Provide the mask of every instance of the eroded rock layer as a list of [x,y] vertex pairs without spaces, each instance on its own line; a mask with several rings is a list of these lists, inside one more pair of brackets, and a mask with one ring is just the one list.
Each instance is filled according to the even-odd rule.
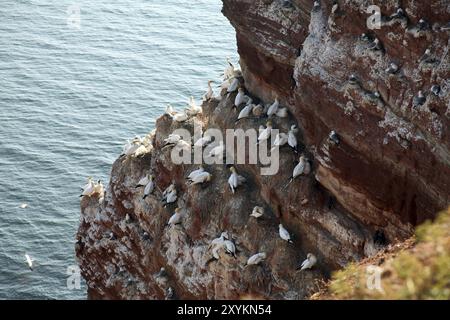
[[[289,118],[274,118],[274,127],[286,133],[293,123],[300,127],[301,151],[311,159],[313,171],[284,189],[297,155],[288,149],[281,149],[281,172],[274,176],[261,176],[259,165],[237,165],[237,169],[248,181],[233,195],[227,186],[229,172],[225,164],[205,167],[214,177],[205,187],[186,185],[186,175],[197,167],[193,165],[173,165],[168,148],[162,148],[163,140],[179,126],[193,130],[194,123],[202,124],[203,128],[257,128],[266,123],[267,118],[253,118],[235,123],[237,112],[232,109],[235,93],[204,102],[203,114],[180,124],[165,116],[158,119],[155,134],[151,136],[151,151],[140,157],[121,157],[114,163],[109,186],[101,203],[97,197],[83,197],[81,205],[82,213],[78,236],[77,255],[91,298],[197,298],[220,299],[251,297],[292,299],[303,299],[315,289],[315,279],[327,277],[331,271],[376,252],[379,248],[374,238],[381,233],[387,242],[406,239],[414,226],[429,218],[449,204],[450,176],[450,74],[449,41],[450,3],[446,1],[320,1],[320,7],[313,8],[313,1],[224,0],[223,12],[235,28],[243,76],[242,83],[255,102],[271,103],[276,97],[290,110]],[[218,236],[226,230],[237,244],[237,258],[222,253],[219,261],[211,260],[210,241]],[[137,181],[149,171],[156,177],[157,191],[143,200],[142,188],[135,188]],[[374,3],[381,8],[381,29],[368,30],[366,9]],[[179,194],[177,203],[163,209],[160,192],[174,181]],[[295,267],[310,251],[318,257],[318,265],[309,272],[295,272]],[[184,208],[186,214],[181,225],[169,228],[166,224],[176,206]],[[243,267],[248,257],[261,250],[267,253],[267,259],[258,266]],[[294,244],[289,244],[278,237],[278,225],[281,221],[293,236]],[[255,205],[266,207],[267,214],[261,221],[248,216]],[[340,144],[332,144],[328,138],[332,129],[339,135]],[[425,103],[416,104],[419,91],[424,92]],[[392,16],[399,7],[403,8],[404,16]],[[375,38],[379,40],[379,50],[372,50]],[[399,67],[397,71],[388,70],[392,62]],[[433,94],[431,86],[439,86],[439,92]],[[167,275],[156,275],[164,267]],[[353,74],[357,81],[348,81]]]

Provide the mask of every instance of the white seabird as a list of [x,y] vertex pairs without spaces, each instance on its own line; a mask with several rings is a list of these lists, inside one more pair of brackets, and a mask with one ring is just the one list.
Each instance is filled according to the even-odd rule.
[[247,266],[252,265],[257,265],[261,262],[267,257],[265,252],[261,252],[253,255],[247,260]]
[[308,253],[307,255],[307,259],[304,260],[301,265],[297,267],[297,271],[299,268],[302,272],[302,270],[310,269],[316,264],[317,260],[317,258],[312,253]]
[[174,213],[170,218],[168,222],[168,225],[171,226],[181,223],[182,219],[182,215],[181,210],[180,208],[176,208]]
[[284,228],[282,224],[279,224],[279,234],[281,238],[282,239],[290,243],[294,243],[293,242],[291,239],[289,232]]
[[165,200],[166,204],[164,205],[167,205],[171,203],[174,203],[177,199],[177,192],[174,184],[172,184],[164,191],[163,196],[163,203]]
[[270,117],[277,113],[279,106],[279,102],[277,97],[271,106],[270,104],[270,106],[267,111],[267,116]]
[[212,137],[210,136],[205,136],[199,139],[194,143],[194,147],[203,147],[210,143],[212,141]]
[[275,140],[272,147],[271,151],[284,145],[288,142],[288,135],[284,133],[278,133],[276,136]]
[[234,166],[230,167],[231,174],[228,180],[228,183],[230,187],[233,194],[235,193],[235,190],[238,186],[243,184],[246,180],[245,178],[237,174],[237,172]]
[[201,173],[205,171],[203,167],[204,166],[200,166],[199,168],[193,171],[189,174],[187,178],[191,180],[195,178],[194,177]]
[[28,204],[24,203],[20,205],[19,208],[24,209],[28,207]]
[[246,102],[247,98],[248,99],[243,88],[239,88],[238,91],[238,93],[235,98],[234,106],[237,107],[238,107]]
[[236,257],[236,248],[234,243],[230,240],[226,239],[227,240],[224,240],[223,244],[226,251],[226,252],[234,257]]
[[94,190],[92,194],[98,194],[101,198],[104,194],[104,186],[100,180],[98,180],[97,184],[94,185]]
[[272,122],[270,120],[266,123],[267,127],[265,129],[261,130],[260,129],[260,133],[258,137],[258,141],[263,141],[269,139],[271,135],[272,127]]
[[154,178],[151,174],[148,181],[144,189],[144,194],[143,199],[147,199],[145,198],[150,195],[154,190],[155,185],[154,182]]
[[259,218],[264,215],[264,209],[263,207],[255,206],[253,209],[251,214],[249,215],[255,218]]
[[228,93],[231,93],[237,90],[239,86],[240,82],[238,78],[233,78],[235,79],[231,80],[231,84],[229,80],[227,81],[225,81],[229,84],[227,90]]
[[168,104],[166,107],[165,112],[165,114],[170,116],[171,117],[176,113],[173,108],[172,105]]
[[183,122],[187,120],[188,120],[189,116],[184,112],[180,113],[176,113],[174,116],[173,114],[173,120],[177,122]]
[[213,93],[212,85],[210,85],[214,82],[211,80],[209,80],[208,83],[208,89],[206,93],[204,94],[203,99],[205,101],[206,101],[210,100],[214,98],[214,91]]
[[207,182],[208,182],[211,180],[212,176],[209,172],[204,171],[196,175],[191,179],[190,178],[191,185],[201,184]]
[[202,107],[197,105],[195,101],[194,97],[191,96],[189,102],[188,108],[185,109],[186,114],[189,116],[195,116],[202,113]]
[[236,121],[240,120],[244,118],[247,118],[250,114],[255,106],[256,105],[252,104],[252,100],[253,99],[249,98],[246,105],[240,112]]
[[34,260],[27,254],[25,254],[26,261],[30,270],[33,271],[33,262]]
[[141,177],[136,186],[136,188],[140,187],[145,186],[149,183],[150,179],[150,175],[148,174],[146,174],[142,177]]
[[88,182],[83,188],[83,191],[80,197],[87,196],[91,196],[95,191],[95,184],[92,178],[90,178],[89,177]]
[[297,141],[296,134],[298,133],[298,129],[296,125],[292,125],[288,133],[288,143],[290,147],[297,151],[298,142]]

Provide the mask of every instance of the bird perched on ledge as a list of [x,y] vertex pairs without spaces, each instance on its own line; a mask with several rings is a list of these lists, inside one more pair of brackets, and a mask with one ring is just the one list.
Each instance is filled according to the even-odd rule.
[[247,260],[246,266],[254,265],[258,265],[261,262],[266,259],[267,256],[265,252],[261,252],[253,255]]
[[239,175],[236,170],[234,166],[233,166],[231,167],[230,168],[231,174],[228,180],[228,183],[233,194],[235,193],[235,189],[239,186],[243,184],[246,180],[244,177]]
[[249,215],[257,219],[264,215],[264,208],[257,206],[256,205],[253,209],[251,214]]
[[284,228],[282,224],[279,224],[279,232],[280,238],[290,243],[293,243],[293,240],[292,242],[291,237],[288,231]]
[[297,270],[304,271],[302,270],[310,269],[316,264],[317,260],[317,258],[312,253],[308,253],[307,255],[307,259],[304,260],[301,265],[297,267]]

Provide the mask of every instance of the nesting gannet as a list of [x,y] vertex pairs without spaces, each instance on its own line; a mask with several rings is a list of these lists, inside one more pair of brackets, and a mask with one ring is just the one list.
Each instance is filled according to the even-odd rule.
[[131,220],[130,215],[127,213],[125,216],[125,221],[128,222]]
[[278,98],[275,98],[275,100],[270,106],[267,111],[267,116],[270,117],[274,115],[275,115],[278,110],[279,106],[279,103]]
[[166,203],[165,205],[175,202],[177,199],[177,193],[176,188],[174,184],[171,184],[163,193],[163,197],[162,201]]
[[195,178],[194,177],[201,173],[205,171],[203,167],[204,166],[200,166],[199,168],[193,171],[189,174],[187,178],[191,180]]
[[284,133],[278,133],[276,136],[275,140],[273,144],[273,146],[271,150],[272,151],[277,148],[284,146],[288,141],[288,135]]
[[288,115],[288,109],[284,107],[285,108],[278,108],[277,112],[275,114],[277,117],[282,118],[286,118]]
[[180,135],[176,134],[169,134],[169,136],[165,139],[164,140],[164,146],[168,145],[172,145],[175,144],[181,140],[183,138]]
[[247,103],[245,107],[241,110],[236,121],[240,120],[244,118],[247,118],[250,114],[255,106],[250,99]]
[[230,168],[231,174],[228,180],[228,183],[230,187],[233,194],[235,193],[235,190],[238,186],[243,184],[246,180],[246,179],[238,174],[234,166],[233,166],[231,167]]
[[180,208],[176,208],[174,213],[170,218],[167,224],[167,225],[172,226],[181,223],[182,219],[182,215],[181,210]]
[[272,123],[273,122],[269,121],[266,123],[267,127],[264,130],[260,131],[260,133],[258,137],[258,141],[263,141],[269,139],[271,135],[272,127]]
[[191,179],[190,178],[191,185],[201,184],[207,182],[208,182],[211,180],[212,176],[209,172],[204,171],[196,175]]
[[282,224],[279,224],[279,234],[281,238],[282,239],[290,243],[294,243],[293,242],[291,239],[289,232],[284,228]]
[[248,98],[247,97],[245,94],[245,90],[243,88],[239,88],[238,91],[238,93],[235,98],[234,106],[236,107],[240,107],[240,105],[244,104]]
[[98,180],[98,182],[94,185],[94,189],[93,194],[97,194],[101,197],[103,196],[104,192],[104,186],[100,180]]
[[223,142],[224,141],[219,141],[219,145],[210,150],[209,154],[209,157],[216,157],[222,155],[222,157],[225,149],[225,146]]
[[83,188],[83,191],[80,197],[87,196],[91,196],[95,191],[95,184],[91,177],[90,179],[89,177],[88,182]]
[[398,73],[396,72],[400,69],[399,68],[395,63],[390,63],[388,68],[384,71],[389,74],[393,74]]
[[259,104],[254,107],[253,108],[252,112],[254,116],[258,117],[262,116],[262,115],[264,112],[264,107],[260,104]]
[[340,138],[338,134],[333,130],[332,130],[329,135],[329,137],[328,137],[330,142],[331,142],[335,145],[339,145],[340,141]]
[[255,206],[253,209],[251,214],[249,215],[255,218],[259,218],[264,215],[264,209],[263,207]]
[[143,145],[140,145],[135,151],[133,154],[134,157],[138,157],[142,156],[146,154],[150,151],[150,149]]
[[204,94],[203,99],[205,101],[206,101],[210,100],[214,98],[214,92],[212,88],[212,85],[210,85],[214,82],[211,80],[209,80],[208,83],[208,89],[206,93]]
[[229,57],[228,56],[226,60],[228,65],[226,68],[223,73],[224,79],[228,79],[234,76],[236,70],[234,66]]
[[194,143],[194,147],[203,147],[210,143],[212,141],[212,137],[207,135],[199,139]]
[[293,172],[288,184],[290,183],[296,178],[301,175],[307,175],[310,173],[311,169],[311,167],[308,159],[303,155],[302,154],[299,158],[299,163],[294,167]]
[[33,271],[33,262],[34,260],[27,254],[25,254],[26,261],[30,270]]
[[154,190],[155,185],[154,182],[154,177],[151,175],[150,174],[149,180],[144,189],[144,194],[143,199],[146,199]]
[[229,84],[227,90],[228,93],[231,93],[237,90],[239,86],[240,82],[238,78],[235,78],[230,81],[232,82],[228,81],[227,81]]
[[419,94],[413,98],[413,106],[416,107],[421,106],[426,103],[426,98],[421,90],[417,93]]
[[308,253],[307,255],[307,259],[304,260],[301,265],[297,267],[297,270],[301,269],[299,270],[303,271],[302,270],[310,269],[316,264],[317,260],[317,258],[312,253]]
[[188,120],[189,116],[184,112],[180,113],[176,113],[174,116],[173,114],[173,120],[177,122],[183,122],[187,120]]
[[376,51],[381,50],[382,50],[382,45],[379,39],[377,38],[375,38],[369,46],[369,49],[372,50]]
[[261,262],[267,257],[265,252],[261,252],[253,255],[247,260],[247,266],[252,265],[257,265]]
[[293,125],[292,125],[288,133],[288,143],[291,148],[294,149],[295,152],[297,152],[297,148],[298,144],[297,140],[296,135],[298,132],[298,128],[295,124]]
[[439,96],[441,89],[439,85],[433,85],[430,90],[431,90],[431,91],[435,96]]
[[225,239],[223,242],[224,247],[227,253],[233,256],[234,257],[236,257],[236,249],[235,245],[231,240]]
[[165,112],[165,114],[170,116],[171,117],[176,113],[173,108],[172,105],[168,104],[166,107]]
[[213,246],[222,245],[225,239],[229,239],[229,236],[227,232],[222,232],[220,236],[221,237],[216,238],[212,240],[210,246]]
[[145,186],[149,183],[150,179],[150,175],[149,174],[145,174],[144,176],[140,178],[140,179],[136,185],[136,188],[140,187]]
[[191,96],[189,102],[188,108],[185,109],[186,114],[189,116],[195,116],[202,113],[202,107],[197,105],[195,101],[194,97]]

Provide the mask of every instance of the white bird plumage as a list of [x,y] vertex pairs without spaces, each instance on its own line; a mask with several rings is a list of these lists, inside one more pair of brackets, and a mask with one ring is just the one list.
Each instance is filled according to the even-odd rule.
[[267,257],[265,252],[260,252],[262,253],[257,253],[251,256],[247,261],[247,266],[252,265],[257,265],[261,262]]
[[248,98],[245,94],[245,92],[243,88],[239,88],[238,90],[238,94],[236,95],[234,103],[235,107],[238,107],[246,102]]
[[30,268],[31,271],[33,271],[33,262],[34,260],[27,254],[25,254],[25,258],[29,268]]
[[279,232],[280,238],[290,243],[292,243],[291,237],[288,231],[284,228],[282,224],[279,224]]
[[295,150],[297,150],[298,143],[296,135],[298,133],[298,129],[296,125],[292,125],[288,133],[288,142],[289,146]]
[[205,136],[199,139],[194,143],[194,147],[203,147],[210,143],[212,141],[212,137],[210,136]]
[[168,225],[171,226],[181,223],[182,219],[182,213],[180,208],[176,208],[174,213],[170,218],[168,222]]
[[193,171],[189,174],[187,178],[190,180],[194,179],[195,176],[205,171],[203,167],[201,165],[199,168]]
[[222,140],[221,142],[220,140],[219,145],[218,145],[212,149],[210,151],[208,155],[210,156],[208,157],[216,157],[222,155],[222,157],[225,149],[225,146]]
[[315,255],[311,253],[308,253],[307,255],[307,259],[305,259],[302,263],[297,269],[298,270],[299,268],[302,272],[302,270],[310,269],[317,263],[317,259]]
[[246,179],[238,174],[237,173],[237,172],[234,166],[230,167],[231,174],[228,180],[228,183],[233,194],[235,193],[235,189],[239,186],[243,184],[246,180]]
[[268,121],[266,125],[268,126],[262,130],[260,130],[260,133],[258,137],[258,141],[262,141],[266,140],[270,138],[272,129],[272,125],[271,121]]
[[143,199],[144,199],[150,195],[154,190],[155,184],[154,185],[154,180],[153,176],[150,176],[146,185],[145,184],[144,193]]
[[228,80],[224,83],[228,83],[227,92],[230,93],[231,93],[237,90],[239,86],[240,82],[238,78],[235,78],[233,79]]
[[264,209],[263,207],[255,206],[253,209],[251,214],[249,215],[255,218],[259,218],[264,215]]
[[278,110],[279,106],[279,102],[277,97],[274,102],[270,106],[267,111],[267,116],[270,117],[274,115],[275,115]]
[[212,176],[209,172],[204,171],[196,175],[191,179],[190,178],[191,185],[201,184],[207,182],[208,182],[211,180]]
[[255,106],[254,103],[253,105],[250,97],[249,100],[246,105],[240,112],[237,119],[238,120],[245,118],[247,118],[250,114]]
[[191,95],[188,106],[185,110],[186,114],[189,116],[195,116],[202,113],[202,107],[197,105],[195,99]]
[[278,133],[276,136],[275,140],[273,144],[272,151],[278,147],[284,146],[288,141],[288,135],[284,133]]

